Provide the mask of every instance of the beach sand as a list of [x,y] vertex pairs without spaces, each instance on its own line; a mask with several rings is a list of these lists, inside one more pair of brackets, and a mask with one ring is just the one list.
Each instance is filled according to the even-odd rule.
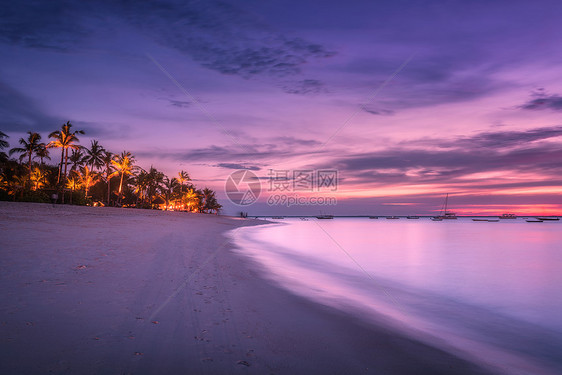
[[304,300],[273,285],[252,260],[236,254],[226,232],[241,226],[256,225],[265,222],[211,215],[114,208],[97,208],[27,203],[0,202],[0,374],[7,374],[398,374],[483,374],[488,372],[474,364],[406,337],[382,325],[367,324],[333,309]]

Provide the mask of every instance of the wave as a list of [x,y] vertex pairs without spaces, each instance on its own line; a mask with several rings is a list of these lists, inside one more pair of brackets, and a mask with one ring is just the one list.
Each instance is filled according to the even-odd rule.
[[267,278],[293,293],[310,300],[336,308],[357,318],[373,324],[384,325],[400,331],[414,338],[469,359],[489,365],[504,373],[539,374],[562,374],[562,332],[524,321],[477,305],[368,273],[348,265],[338,264],[299,252],[269,239],[265,240],[262,233],[269,228],[255,227],[246,227],[231,233],[238,248],[239,253],[251,258],[264,267],[262,271],[263,277]]

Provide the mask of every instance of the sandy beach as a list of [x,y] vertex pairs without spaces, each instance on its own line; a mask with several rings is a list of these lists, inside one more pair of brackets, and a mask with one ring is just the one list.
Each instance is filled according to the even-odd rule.
[[0,374],[238,374],[482,374],[488,372],[474,364],[403,336],[385,327],[365,323],[330,308],[307,301],[274,286],[251,260],[236,254],[227,231],[243,226],[263,224],[263,221],[209,215],[145,210],[67,206],[43,204],[0,202]]

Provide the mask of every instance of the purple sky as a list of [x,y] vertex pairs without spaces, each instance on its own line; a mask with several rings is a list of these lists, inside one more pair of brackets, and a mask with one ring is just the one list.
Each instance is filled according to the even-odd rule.
[[[153,165],[172,177],[181,169],[189,171],[198,186],[215,188],[228,214],[240,209],[226,200],[223,186],[230,172],[245,166],[264,179],[260,201],[242,209],[253,214],[273,213],[396,214],[431,214],[441,206],[445,193],[449,193],[451,207],[459,213],[560,213],[562,209],[562,68],[562,3],[555,1],[352,1],[167,1],[152,5],[131,1],[76,2],[72,1],[6,2],[0,14],[0,129],[9,135],[12,146],[28,130],[38,131],[45,137],[67,120],[86,132],[82,144],[95,139],[112,152],[131,151],[144,169]],[[288,192],[293,195],[337,197],[337,206],[269,207],[265,200],[276,192],[267,191],[268,170],[337,169],[339,173],[337,192]]]

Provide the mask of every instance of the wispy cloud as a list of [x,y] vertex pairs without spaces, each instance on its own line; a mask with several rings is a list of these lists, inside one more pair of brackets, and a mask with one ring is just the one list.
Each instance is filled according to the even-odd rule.
[[2,12],[0,12],[0,41],[11,44],[21,45],[25,47],[63,51],[74,49],[90,32],[81,21],[84,9],[78,9],[70,3],[55,1],[12,1],[2,3]]
[[62,119],[55,118],[46,113],[33,99],[23,94],[14,88],[0,80],[0,129],[3,131],[11,131],[22,132],[31,130],[38,131],[50,130],[61,123]]
[[282,77],[299,74],[302,66],[312,59],[331,57],[335,53],[320,44],[308,41],[298,37],[291,37],[274,31],[240,8],[223,2],[211,0],[203,2],[173,2],[121,4],[118,12],[125,16],[131,24],[144,31],[160,43],[179,50],[206,67],[224,74],[236,75],[246,78],[259,75]]
[[[296,36],[290,36],[272,30],[242,8],[218,0],[198,1],[183,1],[166,0],[158,2],[100,2],[93,7],[89,3],[52,1],[42,2],[10,2],[3,5],[3,11],[0,15],[0,41],[32,48],[47,48],[63,51],[88,49],[89,37],[110,26],[112,22],[126,23],[161,45],[175,49],[207,68],[226,74],[250,78],[257,75],[273,77],[283,77],[299,75],[302,66],[314,59],[321,59],[333,56],[335,52],[318,43],[312,42]],[[312,90],[309,80],[295,82],[294,91],[302,90],[303,84],[308,90]]]
[[381,109],[376,109],[366,106],[362,106],[362,109],[366,112],[375,115],[387,116],[392,115],[395,113],[393,110]]
[[302,95],[322,93],[327,91],[324,86],[324,85],[321,81],[314,79],[304,79],[306,80],[301,80],[293,82],[289,82],[284,85],[283,88],[284,91],[291,94],[298,94]]
[[181,161],[202,162],[226,168],[242,166],[260,168],[256,166],[256,160],[265,163],[275,160],[303,155],[312,155],[310,148],[319,144],[317,141],[286,136],[284,137],[275,137],[259,141],[252,139],[253,143],[247,143],[229,146],[223,146],[213,145],[206,147],[181,151],[164,151],[160,150],[152,152],[144,150],[137,153],[138,156],[158,158],[164,158]]
[[169,100],[170,105],[180,108],[186,108],[190,107],[192,103],[188,101],[173,100]]
[[[376,185],[389,184],[444,183],[463,182],[469,184],[475,174],[506,173],[516,176],[544,176],[538,181],[530,181],[521,186],[545,186],[545,180],[559,180],[558,176],[562,173],[562,165],[558,162],[562,156],[562,142],[554,139],[562,135],[562,126],[552,126],[533,129],[526,131],[483,132],[470,137],[458,137],[452,140],[436,139],[422,139],[402,143],[401,147],[391,147],[373,152],[348,155],[323,162],[327,166],[335,167],[346,172],[341,175],[352,183]],[[481,185],[487,184],[481,181],[482,177],[478,177]]]
[[528,110],[541,110],[548,109],[556,111],[562,111],[562,97],[556,94],[550,94],[546,93],[544,89],[539,89],[531,95],[532,99],[517,108]]
[[451,147],[469,149],[479,149],[483,148],[492,150],[517,146],[523,146],[527,145],[531,142],[540,141],[562,136],[562,126],[553,126],[549,127],[543,127],[522,131],[509,131],[483,132],[470,137],[459,137],[453,140],[438,140],[431,142],[435,145],[448,148]]
[[255,171],[261,170],[261,168],[257,166],[247,165],[236,163],[220,163],[216,165],[218,167],[237,170],[244,169]]

